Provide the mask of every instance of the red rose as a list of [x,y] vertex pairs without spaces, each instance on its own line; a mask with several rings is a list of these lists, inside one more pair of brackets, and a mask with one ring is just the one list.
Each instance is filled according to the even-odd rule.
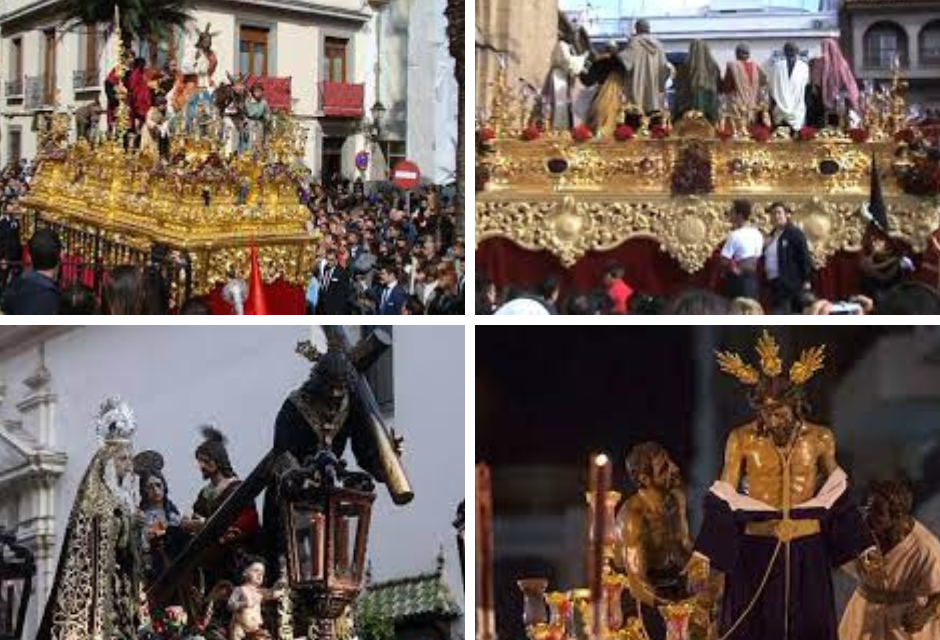
[[751,135],[754,140],[758,142],[765,142],[769,140],[771,135],[771,132],[769,128],[762,126],[756,125],[751,128]]
[[804,126],[799,132],[798,136],[801,141],[811,141],[815,139],[817,135],[817,131],[815,128],[808,126]]
[[634,138],[635,134],[634,129],[628,125],[622,123],[615,131],[615,138],[619,141],[626,141]]
[[490,126],[485,126],[480,129],[480,137],[484,142],[492,140],[496,137],[495,129]]
[[572,132],[572,137],[578,142],[585,142],[592,139],[595,135],[589,126],[583,124],[576,127]]
[[538,139],[541,135],[541,131],[536,125],[530,125],[523,131],[522,136],[523,140],[532,141]]
[[854,143],[861,144],[867,141],[868,137],[868,133],[866,129],[862,128],[854,128],[849,131],[849,135]]
[[914,143],[915,138],[915,134],[913,130],[909,128],[906,128],[896,133],[895,140],[900,143],[902,142],[908,144]]
[[668,137],[669,133],[668,129],[661,125],[656,125],[651,128],[650,132],[650,136],[654,139],[658,139],[659,140]]

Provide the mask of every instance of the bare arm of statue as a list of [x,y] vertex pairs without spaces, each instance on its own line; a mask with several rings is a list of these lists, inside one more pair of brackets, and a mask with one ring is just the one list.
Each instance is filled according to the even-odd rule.
[[727,439],[724,461],[724,465],[720,480],[729,483],[736,491],[739,487],[741,478],[741,472],[743,461],[743,455],[741,439],[740,428],[731,431]]
[[821,482],[824,482],[838,467],[838,463],[836,457],[836,450],[835,439],[832,431],[826,428],[820,427],[820,458]]
[[641,510],[631,504],[627,506],[622,526],[623,548],[623,560],[629,582],[630,591],[634,598],[652,606],[656,606],[656,597],[652,587],[648,584],[646,571],[647,565],[645,554],[642,544],[642,537],[644,525],[644,520]]

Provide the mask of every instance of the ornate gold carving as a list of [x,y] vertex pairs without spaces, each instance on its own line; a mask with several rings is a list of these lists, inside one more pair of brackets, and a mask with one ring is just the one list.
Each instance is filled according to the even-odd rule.
[[[571,267],[587,252],[610,250],[633,238],[653,238],[689,273],[698,272],[721,244],[731,229],[724,216],[733,199],[725,197],[668,198],[651,196],[615,197],[593,194],[546,194],[531,197],[496,194],[481,194],[476,203],[477,242],[504,236],[529,251],[547,250],[558,257],[564,266]],[[815,265],[821,269],[837,251],[859,252],[866,222],[858,211],[867,198],[862,196],[828,198],[790,196],[780,199],[794,211],[794,220],[807,236]],[[911,245],[915,253],[926,250],[931,232],[940,226],[940,214],[932,202],[906,196],[887,199],[893,237]],[[771,232],[771,222],[766,210],[777,197],[754,199],[755,211],[752,220],[765,234]]]

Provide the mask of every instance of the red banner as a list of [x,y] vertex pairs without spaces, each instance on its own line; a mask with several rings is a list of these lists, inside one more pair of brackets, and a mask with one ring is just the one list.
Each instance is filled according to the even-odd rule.
[[363,118],[364,113],[363,107],[364,99],[364,84],[357,84],[341,83],[324,81],[320,83],[321,108],[325,116],[332,117]]
[[291,78],[263,77],[258,78],[250,77],[248,83],[249,87],[256,83],[260,83],[264,87],[265,93],[265,98],[273,111],[279,111],[288,112],[292,111]]

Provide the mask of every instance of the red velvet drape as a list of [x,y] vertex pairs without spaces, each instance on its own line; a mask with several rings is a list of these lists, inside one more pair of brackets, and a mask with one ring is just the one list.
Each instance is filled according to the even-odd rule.
[[[625,268],[625,279],[635,291],[646,294],[670,296],[686,288],[695,287],[719,290],[720,278],[718,252],[710,258],[702,269],[693,274],[686,273],[676,260],[662,250],[656,241],[649,239],[632,239],[610,251],[588,253],[571,269],[564,268],[555,256],[546,251],[534,252],[523,249],[506,239],[494,238],[480,244],[476,252],[476,269],[481,276],[496,283],[498,287],[510,286],[535,287],[546,277],[553,276],[560,279],[562,286],[562,299],[573,293],[600,288],[604,271],[609,262],[620,262]],[[858,253],[840,252],[830,258],[825,268],[814,275],[813,290],[818,296],[832,300],[842,300],[859,293]],[[766,291],[762,303],[767,305]]]

